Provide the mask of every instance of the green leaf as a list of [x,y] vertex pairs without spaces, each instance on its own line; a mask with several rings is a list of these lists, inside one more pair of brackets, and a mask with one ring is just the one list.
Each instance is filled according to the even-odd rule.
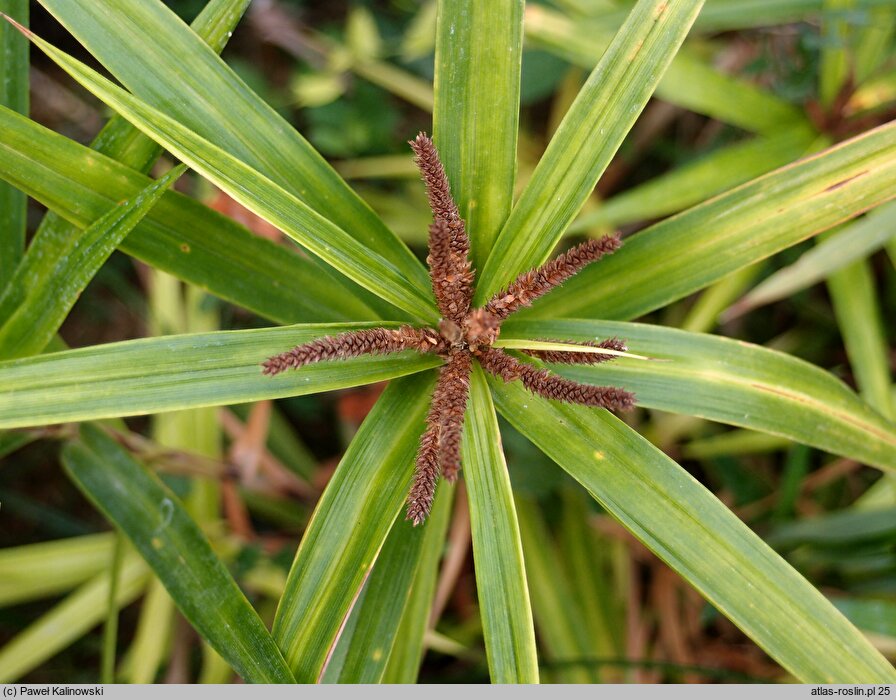
[[[675,57],[656,87],[656,96],[672,104],[754,132],[772,135],[782,128],[799,124],[806,125],[806,120],[794,106],[747,81],[726,75],[709,65],[686,46]],[[602,19],[598,22],[571,18],[538,6],[527,9],[526,36],[531,43],[589,70],[600,60],[613,32],[624,19],[624,15],[617,16],[615,23]],[[697,23],[712,6],[718,3],[712,2],[699,15]]]
[[[526,570],[543,658],[547,661],[559,661],[592,657],[588,636],[589,631],[583,623],[581,611],[577,608],[565,563],[556,544],[551,538],[545,522],[534,500],[517,498],[517,508],[522,539],[526,554]],[[550,672],[547,681],[561,683],[595,683],[600,681],[600,675],[593,669],[583,666]],[[611,659],[615,654],[604,654]]]
[[505,224],[485,265],[477,287],[477,301],[482,303],[520,273],[540,264],[545,260],[592,190],[652,93],[656,85],[684,39],[702,4],[702,0],[683,0],[674,4],[659,0],[640,0],[593,71],[566,115]]
[[271,223],[333,267],[384,299],[417,318],[432,319],[436,313],[429,283],[422,282],[419,275],[410,276],[374,249],[361,242],[263,174],[174,120],[118,87],[87,67],[30,33],[30,38],[53,60],[87,89],[198,172],[212,181],[237,201]]
[[177,498],[159,479],[131,457],[129,453],[98,427],[86,423],[81,429],[81,440],[65,446],[62,462],[81,490],[104,514],[124,532],[164,584],[182,612],[202,637],[212,645],[246,681],[264,683],[290,683],[293,679],[269,633],[199,528],[182,507]]
[[128,0],[110,0],[101,4],[63,0],[42,0],[42,4],[120,81],[151,108],[158,110],[285,189],[366,247],[378,252],[406,277],[410,286],[429,290],[427,272],[405,245],[395,236],[293,127],[257,95],[201,40],[159,0],[150,0],[136,5]]
[[462,459],[469,500],[474,560],[480,610],[491,679],[493,683],[538,683],[538,667],[533,621],[516,512],[493,405],[482,369],[475,363],[470,386],[469,409],[465,419]]
[[301,395],[380,381],[437,366],[441,361],[433,355],[398,354],[315,364],[272,377],[263,375],[260,364],[268,357],[319,337],[367,327],[371,324],[337,325],[333,324],[194,334],[127,341],[0,363],[0,427],[14,427],[132,415]]
[[[170,273],[255,312],[281,322],[311,321],[372,320],[378,316],[352,294],[353,289],[369,294],[361,288],[338,281],[326,268],[294,250],[278,245],[254,235],[230,219],[178,193],[170,191],[121,244],[121,250],[157,268]],[[81,229],[89,225],[118,202],[132,197],[153,182],[141,174],[0,106],[0,175]],[[28,259],[35,264],[19,267],[22,284],[8,285],[0,298],[0,320],[7,318],[20,304],[28,288],[48,272],[71,232],[67,225],[51,222],[49,230],[41,231],[32,245],[39,246]]]
[[792,356],[737,340],[645,324],[576,320],[540,321],[518,321],[511,319],[502,327],[502,339],[522,336],[565,338],[580,341],[620,336],[634,352],[648,355],[658,361],[619,359],[593,366],[559,365],[552,368],[562,375],[590,384],[621,386],[634,392],[639,405],[708,419],[767,432],[888,469],[896,469],[896,427],[871,408],[831,374]]
[[599,208],[576,219],[567,230],[567,234],[581,233],[592,227],[614,227],[666,216],[703,201],[711,196],[782,166],[804,155],[815,137],[810,129],[799,126],[720,148],[706,155],[606,200]]
[[274,623],[274,636],[298,682],[309,683],[318,681],[344,621],[373,566],[392,526],[406,499],[423,422],[430,400],[434,377],[432,372],[392,382],[360,427],[318,504],[297,552]]
[[522,48],[523,0],[494,0],[487,2],[472,0],[441,0],[439,4],[435,64],[435,90],[434,129],[436,141],[455,197],[471,235],[471,255],[474,269],[481,269],[496,238],[510,211],[515,180]]
[[893,683],[896,671],[826,599],[742,523],[707,490],[667,456],[606,411],[547,401],[528,393],[516,382],[507,384],[491,381],[500,413],[537,446],[575,478],[611,514],[794,676],[806,683]]
[[434,596],[445,539],[452,514],[451,501],[447,496],[453,495],[453,489],[438,488],[432,511],[427,519],[422,556],[418,564],[409,597],[403,612],[398,631],[381,683],[406,684],[416,682],[424,653],[424,637],[429,628]]
[[887,336],[877,298],[873,273],[867,261],[859,260],[829,276],[828,285],[835,316],[842,335],[858,389],[867,402],[885,416],[896,420],[896,404],[892,399],[892,384]]
[[[349,640],[346,631],[340,637],[334,657],[338,656],[341,646],[347,642],[346,654],[338,675],[338,683],[381,683],[396,643],[402,647],[413,642],[401,639],[399,633],[403,616],[411,602],[414,583],[422,567],[427,565],[426,546],[435,544],[430,533],[432,529],[444,533],[444,525],[447,521],[453,488],[444,483],[439,486],[433,508],[425,528],[415,527],[407,520],[396,519],[366,583],[362,599],[353,607],[349,624],[356,622]],[[422,630],[416,642],[422,643]],[[439,542],[434,549],[438,553],[441,548]],[[327,672],[331,670],[328,663]]]
[[0,549],[0,607],[5,607],[28,601],[52,596],[69,590],[98,574],[107,564],[112,554],[114,535],[110,533],[103,533],[15,547]]
[[[32,623],[0,649],[0,683],[10,683],[37,667],[95,627],[106,616],[109,593],[109,575],[105,572],[101,572]],[[141,559],[130,552],[122,567],[118,588],[117,605],[121,608],[133,601],[144,589],[149,576],[149,571]]]
[[[186,166],[177,166],[129,200],[113,207],[67,246],[60,251],[55,266],[42,276],[37,285],[28,288],[20,306],[0,328],[0,359],[11,359],[40,353],[54,336],[86,286],[122,240],[158,202],[170,185],[184,173]],[[12,285],[23,284],[17,273],[12,281]]]
[[[0,106],[7,107],[21,114],[27,114],[29,110],[29,50],[26,39],[8,23],[0,21],[0,82]],[[25,194],[9,184],[0,183],[0,291],[8,283],[23,254],[25,246],[27,202]],[[27,27],[29,16],[29,0],[0,0],[0,13],[9,15]]]
[[596,316],[615,319],[630,319],[663,306],[704,287],[738,269],[769,256],[891,199],[896,191],[896,124],[891,123],[745,184],[630,237],[620,251],[585,270],[561,287],[518,314],[551,317]]
[[794,263],[777,271],[765,279],[729,309],[725,316],[732,318],[769,303],[783,299],[824,279],[831,274],[856,261],[868,256],[883,246],[896,235],[896,203],[890,203],[880,207],[848,226],[827,237],[805,253]]

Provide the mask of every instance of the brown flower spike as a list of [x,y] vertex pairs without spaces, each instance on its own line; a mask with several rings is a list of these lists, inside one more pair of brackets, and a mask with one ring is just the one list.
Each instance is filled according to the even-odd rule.
[[[615,234],[583,243],[538,268],[522,274],[504,290],[492,297],[483,308],[471,309],[474,275],[469,258],[470,242],[464,222],[451,195],[447,177],[433,142],[421,132],[411,144],[424,180],[434,219],[429,231],[429,266],[433,289],[441,317],[438,329],[406,326],[396,329],[378,328],[354,331],[305,343],[263,362],[264,374],[272,375],[319,361],[412,350],[437,354],[444,358],[416,458],[414,479],[408,498],[407,518],[417,525],[429,515],[439,475],[453,482],[460,468],[462,430],[474,357],[485,370],[505,381],[520,380],[527,390],[546,398],[616,410],[631,408],[635,396],[619,388],[588,385],[565,379],[516,358],[493,346],[505,318],[564,282],[591,263],[618,249],[622,242]],[[591,364],[612,360],[614,355],[585,352],[522,351],[548,363]],[[615,338],[596,343],[582,343],[578,345],[620,351],[627,349],[622,341]]]

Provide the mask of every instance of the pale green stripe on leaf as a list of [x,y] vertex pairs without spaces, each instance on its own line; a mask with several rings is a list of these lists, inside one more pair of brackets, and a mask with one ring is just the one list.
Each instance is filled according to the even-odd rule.
[[516,382],[506,384],[492,380],[498,408],[507,420],[582,484],[602,506],[794,676],[805,683],[891,683],[896,681],[896,672],[872,645],[814,588],[681,467],[607,411],[548,401],[531,395]]
[[493,683],[537,683],[539,678],[533,622],[518,524],[509,477],[502,450],[497,420],[484,373],[476,363],[471,379],[469,405],[464,428],[462,458],[469,499],[474,561],[480,612],[491,679]]
[[510,211],[515,178],[522,48],[523,0],[440,0],[438,7],[435,77],[434,135],[452,187],[452,192],[471,235],[472,260],[475,269],[481,269],[496,238]]
[[553,365],[553,371],[589,384],[621,386],[635,393],[638,405],[699,417],[771,433],[884,468],[896,469],[896,427],[855,395],[845,384],[820,368],[786,354],[736,340],[644,324],[582,320],[530,321],[509,319],[502,330],[502,337],[553,337],[579,341],[619,337],[634,351],[657,359],[649,362],[623,358],[593,366]]
[[316,682],[319,678],[342,625],[373,566],[384,542],[407,497],[416,452],[433,386],[434,374],[428,373],[392,382],[377,402],[353,439],[318,504],[297,552],[274,622],[274,636],[297,680],[306,683]]
[[702,5],[702,0],[682,0],[674,4],[661,0],[640,0],[593,71],[557,130],[528,184],[510,214],[484,267],[477,289],[477,299],[481,303],[522,272],[544,262],[591,192],[650,96],[682,42]]
[[0,427],[30,426],[237,403],[313,393],[380,381],[424,370],[441,364],[437,357],[409,353],[361,357],[349,360],[317,363],[273,376],[263,376],[261,364],[266,358],[322,336],[368,327],[372,324],[330,324],[182,335],[127,341],[0,363]]
[[704,287],[738,269],[769,256],[891,199],[896,193],[896,124],[888,124],[823,152],[794,163],[727,192],[627,238],[619,252],[586,269],[557,290],[535,302],[533,308],[521,311],[519,316],[633,318],[663,306]]
[[81,427],[80,440],[69,444],[63,449],[63,462],[70,475],[85,494],[129,539],[162,581],[184,615],[205,640],[217,650],[246,681],[262,683],[289,683],[293,679],[268,631],[197,525],[190,517],[177,498],[161,480],[137,461],[111,437],[95,426],[88,424]]
[[411,277],[381,255],[311,208],[294,195],[261,173],[179,123],[116,86],[94,71],[32,34],[30,38],[54,61],[87,89],[193,168],[219,186],[238,202],[279,228],[301,245],[344,274],[392,304],[418,318],[433,319],[435,311],[428,282],[424,284],[416,276]]

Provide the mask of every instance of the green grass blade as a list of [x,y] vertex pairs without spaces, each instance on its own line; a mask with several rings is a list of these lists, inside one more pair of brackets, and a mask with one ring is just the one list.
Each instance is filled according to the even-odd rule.
[[[353,633],[350,639],[345,639],[345,632],[340,639],[333,657],[339,656],[339,647],[346,641],[348,646],[338,677],[338,683],[381,683],[396,644],[405,645],[413,640],[400,640],[399,633],[404,613],[410,604],[415,580],[422,566],[426,565],[426,546],[431,538],[430,527],[443,532],[438,523],[444,524],[451,501],[452,488],[443,483],[438,490],[432,512],[424,528],[416,527],[401,518],[396,520],[377,558],[372,572],[368,579],[363,597],[352,611],[352,617],[356,617]],[[439,552],[441,548],[438,544],[435,551]],[[418,642],[423,641],[421,633]]]
[[408,600],[401,619],[399,628],[381,683],[407,684],[416,682],[424,653],[424,637],[428,628],[445,539],[451,519],[453,500],[446,497],[454,492],[441,486],[426,525],[422,556],[419,562]]
[[608,412],[547,401],[529,394],[517,383],[503,384],[496,379],[492,384],[499,410],[513,425],[583,485],[601,505],[800,681],[808,683],[894,683],[896,671],[853,626],[815,589],[682,468]]
[[824,6],[826,11],[821,24],[818,98],[823,107],[830,108],[851,72],[851,42],[853,35],[849,14],[854,4],[853,0],[825,0]]
[[795,160],[805,154],[815,137],[810,129],[800,126],[723,147],[667,173],[628,190],[607,200],[597,209],[576,219],[567,230],[568,234],[580,233],[592,227],[618,227],[626,224],[663,217],[685,209],[729,188],[734,187]]
[[438,7],[438,17],[435,68],[435,94],[434,127],[435,137],[456,201],[471,233],[471,250],[474,269],[481,269],[496,238],[510,211],[515,178],[522,48],[523,0],[495,0],[488,2],[473,0],[440,0]]
[[411,354],[362,357],[346,361],[319,363],[272,377],[264,376],[260,365],[267,357],[318,337],[371,326],[367,324],[301,326],[169,336],[116,343],[0,363],[0,427],[17,427],[157,412],[300,395],[375,382],[424,370],[439,365],[437,357]]
[[[25,37],[4,21],[0,27],[0,104],[26,116],[29,111],[29,51]],[[25,247],[27,202],[25,194],[10,184],[0,182],[0,291],[9,281],[24,252]],[[29,0],[0,0],[0,12],[9,15],[27,27],[29,16]]]
[[[45,215],[30,244],[26,257],[16,268],[15,277],[4,290],[0,284],[0,325],[6,322],[17,306],[21,304],[27,291],[41,282],[59,264],[61,256],[74,246],[82,234],[79,229],[51,210]],[[143,173],[147,173],[162,151],[160,147],[121,117],[115,115],[103,128],[91,144],[91,148]],[[249,0],[211,0],[193,23],[192,28],[217,51],[222,50],[235,25],[248,5]],[[31,159],[17,167],[20,178],[36,166]],[[40,137],[36,133],[28,141],[28,157],[33,158],[37,149],[33,146]],[[64,197],[65,193],[54,187],[50,191],[54,197]],[[61,156],[60,150],[53,149],[54,165]],[[77,171],[82,179],[89,167],[85,166]],[[0,32],[7,31],[10,27],[4,22]],[[91,157],[88,162],[93,166],[100,165]],[[114,204],[127,197],[120,197],[110,204]]]
[[379,252],[409,280],[412,286],[428,289],[428,276],[418,260],[291,125],[253,91],[202,41],[159,0],[135,4],[129,0],[110,0],[100,4],[59,0],[42,0],[42,4],[119,80],[140,99],[276,183],[368,247]]
[[735,304],[727,312],[728,317],[740,315],[766,304],[784,299],[822,280],[851,263],[866,257],[882,247],[896,235],[896,203],[889,203],[878,208],[854,223],[827,237],[805,253],[794,263],[777,271],[765,279]]
[[891,376],[888,341],[875,288],[874,277],[868,261],[860,260],[830,275],[828,279],[828,287],[836,319],[842,335],[858,389],[867,402],[882,414],[896,420],[896,404],[892,399],[893,380]]
[[[542,655],[545,661],[562,661],[566,659],[579,659],[591,656],[586,629],[572,593],[569,573],[558,547],[551,537],[544,520],[535,501],[519,497],[517,504],[521,534],[526,554],[526,569]],[[585,666],[551,671],[545,681],[560,683],[596,683],[600,681],[599,673]]]
[[619,385],[635,392],[639,405],[708,419],[767,432],[888,469],[896,469],[896,427],[860,399],[832,375],[811,364],[788,355],[740,341],[645,324],[577,320],[539,321],[510,321],[502,328],[502,339],[524,334],[531,338],[553,337],[580,340],[615,337],[624,338],[632,351],[664,361],[618,360],[593,366],[553,366],[558,373],[592,384]]
[[[749,131],[772,135],[785,126],[806,122],[798,109],[787,102],[757,87],[752,83],[723,74],[684,48],[675,57],[656,88],[656,96],[670,103],[742,128]],[[590,70],[600,59],[610,39],[612,28],[619,25],[601,22],[575,20],[539,6],[533,6],[527,10],[526,35],[530,43],[562,57],[574,64]],[[698,22],[714,3],[699,14]]]
[[206,537],[180,504],[177,498],[158,478],[130,456],[128,452],[98,427],[87,424],[82,426],[80,440],[66,446],[63,451],[63,463],[76,484],[103,513],[124,532],[164,584],[182,612],[194,627],[231,665],[246,681],[264,683],[286,683],[293,679],[269,633],[223,564],[214,553]]
[[30,38],[55,62],[86,88],[132,123],[250,210],[279,228],[301,245],[336,269],[387,301],[417,318],[430,319],[436,314],[428,279],[424,284],[418,275],[411,276],[368,246],[310,207],[297,197],[258,171],[189,129],[120,88],[87,67],[31,33]]
[[745,184],[628,238],[620,251],[588,269],[520,314],[546,316],[633,318],[670,303],[704,287],[734,271],[769,256],[891,199],[896,191],[896,124],[891,123]]
[[[20,306],[0,328],[0,359],[12,359],[40,353],[54,336],[86,286],[118,245],[158,202],[167,190],[185,171],[186,166],[177,166],[132,198],[114,207],[85,230],[82,235],[61,250],[55,266],[33,286],[28,288]],[[19,282],[17,274],[12,283]]]
[[0,608],[65,592],[83,583],[100,572],[109,561],[113,547],[114,534],[103,533],[16,547],[0,549]]
[[164,586],[158,578],[154,578],[149,585],[141,606],[140,616],[130,651],[130,664],[126,674],[127,682],[135,684],[148,684],[154,682],[159,668],[162,664],[175,618],[175,608],[174,603]]
[[274,636],[297,680],[306,684],[318,681],[341,627],[377,558],[383,544],[406,499],[423,421],[430,402],[434,376],[428,373],[391,383],[359,429],[317,506],[297,552],[274,623]]
[[475,364],[470,386],[469,408],[465,422],[462,458],[469,499],[474,560],[479,604],[491,680],[495,683],[537,683],[539,676],[533,622],[519,529],[509,477],[503,455],[496,416],[483,371]]
[[[81,637],[97,625],[106,616],[109,591],[109,578],[107,573],[101,572],[36,620],[0,649],[0,683],[9,683],[18,679]],[[121,608],[133,601],[143,590],[149,577],[149,571],[141,559],[133,553],[128,554],[122,567],[119,581],[117,603]]]
[[[293,249],[283,247],[254,235],[230,219],[176,192],[168,192],[156,208],[141,222],[121,244],[121,250],[157,268],[170,273],[259,314],[284,323],[317,321],[372,320],[377,317],[353,290],[370,294],[358,286],[337,279],[328,269]],[[153,181],[107,157],[51,131],[0,106],[0,177],[9,181],[79,228],[88,226],[119,201],[131,198]],[[19,267],[21,284],[7,286],[0,298],[0,321],[5,320],[19,306],[28,288],[47,273],[56,257],[55,251],[65,246],[70,230],[64,225],[54,225],[31,245],[38,245],[33,259],[40,265]]]
[[481,303],[522,272],[543,262],[590,194],[681,44],[702,5],[702,0],[683,0],[677,3],[668,3],[661,0],[640,0],[591,74],[557,131],[501,232],[483,270],[477,289],[477,299]]

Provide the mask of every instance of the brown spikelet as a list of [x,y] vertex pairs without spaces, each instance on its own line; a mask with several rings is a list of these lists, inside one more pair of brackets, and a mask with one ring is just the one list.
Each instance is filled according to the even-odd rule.
[[497,318],[503,320],[522,307],[530,305],[534,300],[555,288],[590,264],[615,251],[621,246],[621,240],[615,233],[598,239],[593,239],[571,249],[565,253],[539,267],[522,274],[504,290],[492,297],[484,307]]
[[444,342],[437,332],[429,328],[417,329],[406,325],[398,329],[374,328],[348,332],[335,336],[328,336],[297,346],[291,350],[271,357],[262,363],[264,375],[274,375],[289,369],[297,369],[307,364],[327,360],[351,358],[366,354],[385,354],[410,349],[426,352],[437,352],[444,347]]
[[443,476],[449,481],[454,481],[460,468],[462,435],[472,367],[472,358],[468,352],[454,352],[442,370],[446,380],[441,384],[443,391],[441,395],[437,392],[433,399],[434,406],[437,400],[441,405],[441,431],[439,445],[439,461]]
[[478,356],[481,364],[486,370],[505,381],[520,380],[529,391],[549,399],[616,410],[628,409],[634,405],[634,394],[618,388],[583,384],[557,376],[547,371],[519,361],[499,349],[489,348],[482,351]]
[[412,486],[407,499],[407,512],[406,519],[411,520],[415,526],[423,522],[431,510],[436,484],[439,474],[439,439],[440,427],[434,404],[430,408],[427,418],[427,428],[422,435],[415,462],[415,468]]
[[[549,363],[562,364],[596,364],[614,360],[616,356],[597,353],[579,353],[572,351],[552,351],[522,350],[523,353]],[[612,338],[598,342],[590,341],[585,342],[569,341],[560,341],[567,343],[605,349],[610,349],[623,352],[627,350],[625,343],[617,338]]]
[[430,275],[433,289],[441,315],[457,325],[461,323],[468,312],[472,298],[474,276],[468,259],[459,257],[453,252],[451,231],[446,220],[439,218],[430,226],[429,237],[429,255],[427,259],[430,269]]
[[449,182],[443,165],[433,142],[425,133],[420,132],[415,140],[409,142],[415,155],[415,159],[426,187],[429,202],[435,221],[444,220],[448,225],[451,235],[451,249],[457,263],[468,260],[470,244],[464,221],[460,215],[458,207],[451,194]]

